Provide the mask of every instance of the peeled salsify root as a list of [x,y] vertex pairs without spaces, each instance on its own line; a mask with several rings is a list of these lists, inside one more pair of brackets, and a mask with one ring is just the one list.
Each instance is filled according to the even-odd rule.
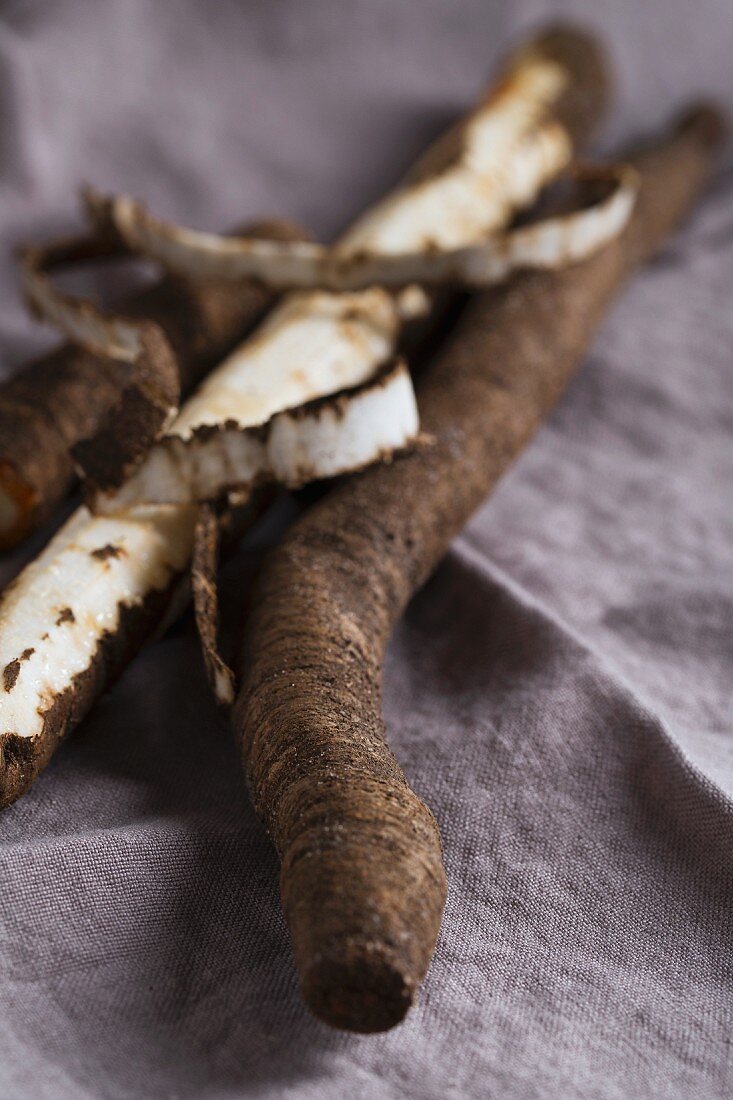
[[[130,508],[113,516],[94,516],[82,508],[7,591],[0,606],[0,670],[9,669],[6,689],[0,691],[0,805],[12,801],[29,786],[62,737],[73,727],[144,642],[170,608],[173,593],[190,562],[199,505],[184,503]],[[464,123],[422,164],[412,180],[362,218],[340,243],[385,252],[394,241],[399,251],[416,250],[426,232],[438,233],[441,246],[456,247],[475,242],[504,225],[517,209],[534,201],[540,189],[565,166],[605,102],[605,69],[594,40],[569,30],[540,35],[508,63],[500,88],[486,97],[472,117],[481,118],[477,140],[470,143],[470,160],[479,170],[479,185],[474,187],[474,170],[466,171]],[[288,295],[256,333],[211,374],[182,409],[169,433],[184,440],[227,421],[232,406],[237,408],[237,427],[244,430],[309,401],[373,382],[382,366],[392,360],[406,319],[431,303],[423,291],[398,295],[376,287],[348,295],[312,291]],[[94,500],[110,499],[123,483],[107,473],[92,490]],[[159,442],[143,461],[139,475],[158,450]]]
[[[46,273],[62,264],[126,259],[130,253],[115,235],[97,225],[92,233],[25,252],[24,263],[27,294],[34,309],[71,334],[74,341],[28,364],[9,380],[0,384],[0,549],[12,546],[48,518],[72,484],[74,469],[71,453],[82,441],[95,436],[120,441],[123,434],[110,431],[116,420],[110,411],[121,404],[133,414],[137,395],[147,404],[146,394],[130,384],[138,332],[150,333],[152,343],[137,369],[138,384],[150,393],[153,427],[138,424],[144,436],[152,437],[166,421],[179,389],[186,396],[198,380],[245,336],[272,303],[274,295],[259,282],[235,285],[218,280],[196,281],[169,276],[129,297],[116,316],[95,314],[90,307],[56,292]],[[305,237],[304,233],[285,222],[272,221],[253,224],[239,233],[262,233],[267,239]],[[178,382],[169,374],[167,391],[161,379],[143,369],[159,349],[168,367],[172,353]],[[75,453],[84,467],[91,471],[93,459],[88,447]],[[131,425],[125,446],[135,447],[136,425]]]
[[296,523],[266,560],[252,596],[252,608],[242,641],[242,683],[233,715],[255,808],[271,835],[281,859],[281,893],[305,1000],[319,1017],[333,1026],[370,1033],[398,1024],[411,1005],[428,966],[438,934],[446,888],[438,827],[431,813],[410,788],[386,741],[381,709],[382,665],[388,638],[407,601],[435,567],[452,540],[548,414],[579,363],[608,304],[636,265],[651,257],[691,207],[708,179],[723,125],[717,111],[703,108],[692,111],[654,146],[632,157],[641,184],[638,200],[625,231],[604,249],[575,267],[516,275],[506,286],[471,301],[437,360],[424,374],[418,394],[422,425],[433,444],[343,483]]

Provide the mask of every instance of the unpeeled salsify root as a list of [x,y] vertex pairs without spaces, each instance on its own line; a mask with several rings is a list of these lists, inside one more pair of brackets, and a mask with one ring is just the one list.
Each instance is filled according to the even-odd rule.
[[233,717],[255,805],[280,854],[282,899],[305,1000],[317,1015],[332,1026],[368,1032],[386,1029],[403,1019],[426,972],[438,934],[446,890],[439,834],[433,815],[410,788],[386,741],[381,709],[382,664],[387,640],[407,601],[435,567],[451,541],[546,417],[579,363],[609,302],[634,267],[654,254],[692,205],[707,179],[724,124],[716,110],[696,108],[653,147],[632,156],[641,184],[637,205],[625,232],[596,256],[565,270],[517,275],[506,287],[474,299],[419,390],[421,424],[435,442],[387,466],[368,471],[338,488],[301,519],[269,557],[257,585],[243,642],[242,682]]
[[[93,354],[73,344],[65,345],[30,363],[0,387],[0,549],[11,548],[48,519],[67,493],[75,479],[71,448],[97,433],[127,387],[130,372],[118,359]],[[235,287],[220,280],[194,283],[182,278],[167,276],[151,288],[142,289],[123,304],[124,314],[133,321],[153,322],[163,333],[172,349],[184,395],[254,326],[274,299],[273,294],[257,282]],[[242,230],[247,235],[304,240],[305,233],[286,222],[273,220],[253,223]],[[114,243],[100,239],[98,259],[120,249]]]

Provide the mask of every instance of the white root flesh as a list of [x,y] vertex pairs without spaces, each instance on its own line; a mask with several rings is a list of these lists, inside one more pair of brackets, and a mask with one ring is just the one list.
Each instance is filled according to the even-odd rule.
[[115,518],[92,517],[86,508],[79,508],[43,551],[6,590],[0,603],[0,710],[3,731],[34,738],[43,732],[44,716],[56,700],[92,663],[106,633],[116,633],[124,610],[141,604],[152,592],[164,590],[188,562],[192,547],[196,508],[143,508]]
[[[6,593],[0,606],[0,663],[13,671],[0,684],[0,731],[31,739],[43,735],[44,716],[62,694],[73,690],[74,678],[91,667],[108,633],[116,633],[123,608],[139,605],[167,585],[190,561],[197,508],[189,503],[137,508],[114,517],[96,516],[81,508],[34,563],[27,567]],[[569,163],[571,138],[552,117],[552,108],[571,78],[560,65],[524,52],[502,79],[501,91],[488,98],[469,120],[459,156],[436,175],[406,184],[361,218],[338,243],[339,254],[415,254],[429,241],[442,250],[472,247],[507,225],[515,211],[533,201],[542,187]],[[313,290],[288,296],[256,334],[215,371],[183,409],[169,432],[183,440],[192,439],[203,426],[228,422],[235,407],[237,427],[244,430],[316,398],[368,384],[394,354],[403,315],[427,301],[419,290],[399,297],[377,288],[340,296]],[[318,455],[320,441],[299,441]],[[154,463],[159,442],[143,463]],[[111,546],[121,553],[100,552]]]
[[250,490],[262,482],[277,482],[292,490],[310,482],[361,469],[376,460],[385,460],[414,441],[418,433],[419,419],[411,378],[405,362],[397,361],[391,368],[359,386],[326,399],[275,414],[266,424],[243,429],[235,422],[197,430],[186,441],[179,436],[169,436],[153,449],[148,459],[115,495],[96,499],[97,513],[123,510],[137,503],[178,504],[202,502],[222,497],[232,491]]
[[618,235],[628,221],[639,185],[634,169],[626,165],[578,169],[578,181],[605,184],[609,193],[586,209],[554,217],[510,232],[497,233],[483,242],[459,247],[441,247],[432,239],[415,251],[391,252],[346,249],[341,245],[331,247],[305,242],[268,241],[216,236],[176,226],[152,217],[141,205],[126,195],[105,200],[117,228],[129,244],[178,273],[193,277],[216,277],[239,281],[257,279],[276,290],[315,288],[335,292],[351,292],[377,285],[389,288],[418,284],[425,286],[452,284],[475,290],[501,282],[517,269],[555,268],[583,260]]
[[407,293],[396,297],[377,287],[351,295],[334,295],[317,292],[290,295],[280,303],[249,340],[236,349],[203,383],[183,408],[170,432],[186,439],[201,425],[216,425],[234,420],[243,428],[266,423],[275,413],[369,381],[379,367],[393,356],[404,320],[415,316],[426,303],[425,298]]

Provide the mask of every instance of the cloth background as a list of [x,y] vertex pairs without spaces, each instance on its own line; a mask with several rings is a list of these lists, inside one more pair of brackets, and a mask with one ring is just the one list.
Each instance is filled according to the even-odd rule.
[[[336,1034],[309,1017],[300,1002],[278,899],[276,860],[249,804],[227,727],[209,700],[192,631],[186,624],[142,654],[55,759],[33,790],[0,819],[0,1096],[4,1100],[283,1097],[311,1100],[417,1098],[714,1098],[732,1095],[733,749],[730,696],[733,648],[731,290],[733,279],[733,174],[724,165],[707,199],[664,256],[623,294],[559,408],[414,602],[393,639],[386,671],[386,713],[394,750],[442,825],[450,889],[441,939],[420,1002],[401,1027],[378,1038]],[[286,213],[329,235],[393,182],[430,138],[470,102],[510,37],[542,18],[574,14],[604,33],[618,74],[617,101],[601,145],[654,126],[688,95],[711,91],[733,106],[733,9],[726,0],[569,2],[282,0],[266,4],[128,0],[4,0],[0,8],[1,369],[7,373],[53,338],[28,322],[17,296],[8,246],[77,225],[75,189],[82,179],[146,197],[154,209],[205,227],[223,228],[253,214]],[[7,578],[22,558],[2,563]]]

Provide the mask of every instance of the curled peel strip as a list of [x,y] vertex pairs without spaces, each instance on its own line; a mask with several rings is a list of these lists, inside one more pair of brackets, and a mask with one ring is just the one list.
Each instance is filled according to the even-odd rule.
[[194,611],[207,677],[217,702],[227,707],[234,702],[236,685],[233,671],[224,660],[219,650],[218,637],[219,608],[217,578],[220,534],[220,517],[213,505],[204,503],[200,508],[195,530],[191,571]]
[[[637,174],[631,166],[623,164],[601,167],[581,166],[574,173],[581,190],[590,190],[595,201],[581,209],[496,235],[485,241],[456,249],[442,249],[433,245],[419,250],[392,254],[319,245],[307,242],[284,242],[228,238],[180,227],[152,216],[143,205],[128,196],[102,197],[93,194],[89,199],[99,221],[107,219],[109,226],[131,250],[144,254],[175,273],[197,278],[216,277],[234,281],[258,279],[274,289],[323,289],[336,292],[353,291],[376,285],[391,288],[412,284],[435,285],[451,283],[474,289],[498,283],[520,268],[557,268],[586,258],[614,239],[626,225],[635,201],[638,188]],[[600,187],[604,193],[596,198]]]
[[20,248],[17,254],[20,267],[23,290],[28,306],[35,317],[58,328],[73,342],[94,354],[133,364],[140,352],[140,342],[136,323],[104,312],[85,299],[62,291],[54,284],[49,273],[58,268],[129,255],[128,249],[120,242],[115,241],[110,237],[93,234],[67,238],[40,246],[33,245]]
[[404,360],[396,360],[379,370],[366,383],[277,413],[263,424],[245,426],[233,419],[222,424],[200,425],[186,438],[175,435],[164,436],[134,474],[114,493],[96,493],[91,503],[97,514],[111,514],[138,504],[189,504],[221,499],[233,492],[247,492],[264,483],[275,482],[291,488],[354,471],[403,450],[418,437],[419,418],[410,375]]
[[129,256],[129,250],[113,234],[98,232],[37,246],[24,247],[18,254],[24,293],[32,314],[58,328],[72,341],[91,354],[117,361],[127,373],[127,383],[94,436],[77,444],[72,453],[81,476],[92,481],[120,481],[169,426],[178,408],[180,397],[179,375],[173,352],[160,326],[150,321],[139,321],[103,311],[86,299],[61,291],[49,274],[59,268],[88,262]]

